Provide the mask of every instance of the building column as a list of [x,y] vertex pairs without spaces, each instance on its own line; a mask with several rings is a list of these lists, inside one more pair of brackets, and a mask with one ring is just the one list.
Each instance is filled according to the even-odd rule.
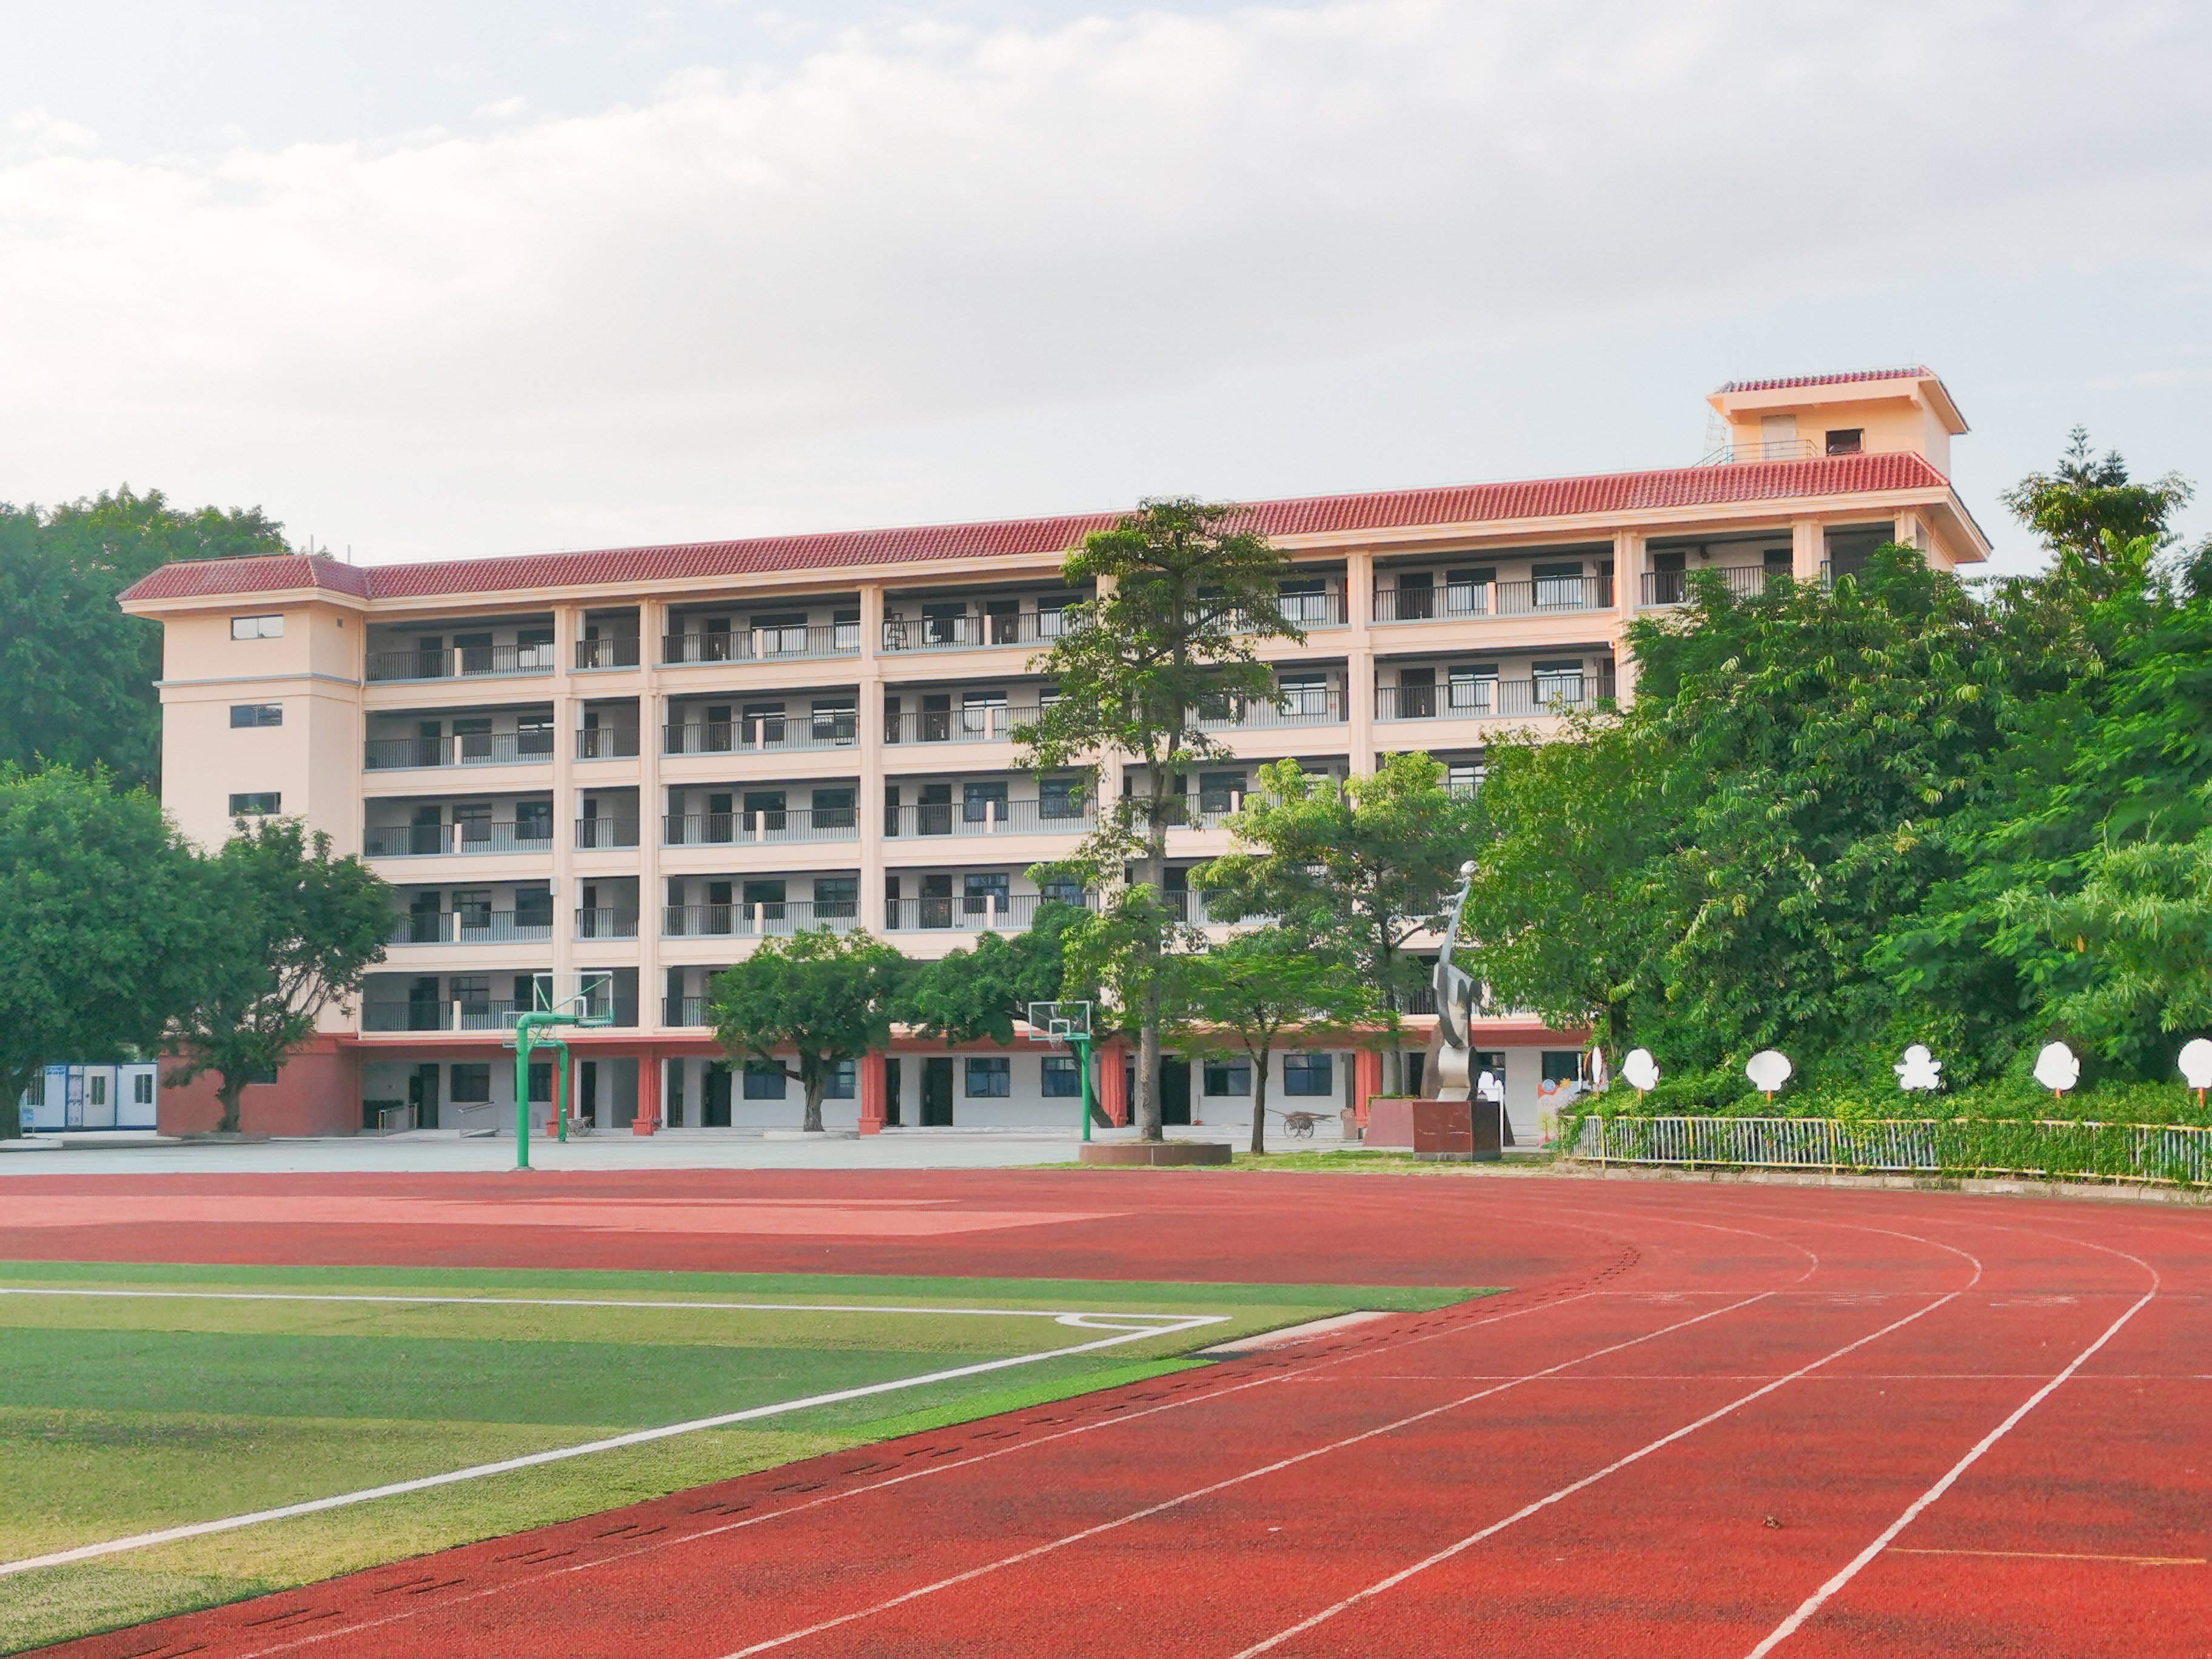
[[881,583],[869,583],[860,588],[860,660],[855,714],[859,773],[856,801],[859,814],[860,921],[872,934],[883,932],[885,862],[883,810],[887,734],[883,729],[885,678],[882,644],[885,594]]
[[1820,578],[1824,550],[1821,522],[1818,519],[1808,517],[1791,520],[1792,556],[1792,576],[1803,582],[1817,582]]
[[663,898],[660,858],[666,803],[662,778],[665,718],[659,671],[666,624],[666,603],[653,599],[641,599],[638,789],[639,829],[637,943],[639,1022],[643,1030],[662,1029],[664,978],[659,955]]
[[1921,516],[1915,508],[1902,508],[1894,514],[1893,538],[1899,544],[1913,547],[1925,555],[1928,546],[1928,540]]
[[871,1050],[860,1056],[858,1065],[859,1114],[858,1130],[862,1136],[880,1133],[885,1127],[886,1109],[886,1056],[882,1050]]
[[1374,600],[1373,554],[1370,549],[1350,549],[1346,558],[1346,595],[1348,633],[1344,686],[1351,775],[1357,776],[1370,775],[1376,769],[1375,714],[1376,697],[1376,673],[1370,628]]
[[657,1051],[647,1049],[638,1059],[637,1102],[631,1129],[635,1135],[650,1135],[660,1127],[662,1089],[661,1058]]
[[574,781],[582,698],[575,694],[572,677],[581,611],[574,606],[556,606],[553,614],[556,659],[554,708],[552,886],[556,902],[550,964],[556,996],[576,970],[574,915],[580,897],[574,872],[575,829],[580,805]]
[[1616,672],[1616,696],[1624,705],[1633,695],[1634,664],[1628,641],[1629,629],[1637,614],[1641,597],[1646,538],[1641,532],[1624,530],[1616,532],[1613,538],[1614,597],[1613,652]]
[[1356,1124],[1364,1129],[1367,1122],[1370,1099],[1382,1092],[1382,1060],[1380,1051],[1362,1047],[1353,1052],[1353,1107]]

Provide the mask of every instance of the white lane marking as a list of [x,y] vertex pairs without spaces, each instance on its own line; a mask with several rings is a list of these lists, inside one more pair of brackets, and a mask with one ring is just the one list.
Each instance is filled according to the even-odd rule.
[[[2152,1286],[2054,1377],[2051,1378],[1984,1437],[1863,1549],[1802,1603],[1747,1655],[1746,1659],[1760,1659],[1784,1642],[1958,1480],[1966,1471],[2106,1345],[2158,1293],[2161,1276],[2148,1262],[2129,1256],[2152,1274]],[[2092,1246],[2117,1255],[2127,1255],[2103,1246]]]
[[[1088,1314],[1051,1310],[1020,1310],[932,1306],[634,1300],[350,1293],[240,1292],[0,1286],[0,1296],[218,1301],[653,1310],[949,1315],[1053,1319],[1069,1325],[1105,1318],[1176,1320],[1187,1316],[1165,1314]],[[1085,1325],[1094,1328],[1133,1328],[1127,1326]]]
[[246,1514],[179,1526],[0,1564],[0,1577],[343,1507],[744,1422],[1102,1350],[1156,1335],[1171,1334],[1227,1322],[1227,1316],[1185,1316],[1177,1324],[1146,1327],[1083,1344],[968,1365],[670,1425]]
[[722,1659],[742,1659],[861,1620],[927,1595],[1045,1555],[1224,1490],[1415,1425],[1529,1382],[1715,1318],[1765,1299],[1764,1291],[1727,1306],[1695,1316],[1640,1336],[1591,1351],[1571,1359],[1245,1472],[1218,1480],[1105,1522],[795,1631],[736,1650]]
[[1265,1640],[1240,1650],[1232,1659],[1246,1659],[1265,1652],[1363,1602],[1380,1595],[1427,1569],[1455,1557],[1511,1526],[1550,1507],[1826,1364],[1922,1318],[1963,1294],[1954,1291],[1905,1316],[1653,1441],[1587,1476],[1546,1495],[1500,1520],[1362,1589]]

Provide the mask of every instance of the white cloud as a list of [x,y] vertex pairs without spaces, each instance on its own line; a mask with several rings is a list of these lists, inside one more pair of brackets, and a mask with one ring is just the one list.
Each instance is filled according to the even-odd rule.
[[[464,539],[401,529],[428,515],[520,545],[566,538],[579,523],[668,534],[656,513],[672,469],[693,479],[684,511],[836,520],[856,516],[821,490],[797,503],[745,469],[744,456],[812,444],[810,465],[902,429],[1186,395],[1242,377],[1431,350],[1532,354],[1595,327],[1758,306],[1850,307],[1888,289],[2154,264],[2184,280],[2212,264],[2212,201],[2203,186],[2207,27],[2194,10],[2119,0],[2100,9],[1952,4],[1348,0],[1337,3],[972,32],[943,24],[849,34],[786,72],[705,67],[672,78],[649,101],[576,118],[526,119],[520,98],[484,106],[494,131],[228,152],[203,163],[125,162],[82,154],[93,136],[38,111],[33,147],[0,166],[0,359],[11,366],[0,449],[73,481],[264,459],[273,506],[288,471],[372,473],[311,508],[325,532],[349,514],[363,544],[467,551]],[[9,477],[0,495],[57,492]],[[557,500],[589,473],[592,500]]]

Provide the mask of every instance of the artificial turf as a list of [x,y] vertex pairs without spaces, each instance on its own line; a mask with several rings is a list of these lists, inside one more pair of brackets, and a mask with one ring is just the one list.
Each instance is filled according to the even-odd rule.
[[[0,1289],[214,1291],[247,1298],[301,1295],[614,1298],[670,1305],[623,1308],[0,1294],[7,1403],[0,1407],[0,1561],[339,1493],[673,1423],[1002,1358],[1071,1347],[1114,1333],[954,1310],[1000,1308],[1220,1315],[1223,1323],[664,1440],[0,1578],[0,1650],[13,1650],[574,1516],[864,1443],[1182,1369],[1188,1351],[1246,1334],[1359,1308],[1414,1310],[1466,1298],[1474,1290],[430,1268],[0,1263]],[[943,1313],[747,1311],[698,1308],[708,1300],[933,1307]]]

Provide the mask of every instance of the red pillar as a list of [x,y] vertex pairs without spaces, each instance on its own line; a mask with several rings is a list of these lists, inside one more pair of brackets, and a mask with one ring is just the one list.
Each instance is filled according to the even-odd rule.
[[863,1054],[859,1062],[859,1133],[865,1135],[879,1133],[884,1129],[886,1094],[885,1056],[882,1052],[872,1050]]
[[639,1058],[636,1111],[631,1127],[634,1135],[649,1135],[656,1133],[659,1124],[662,1080],[660,1056],[655,1052],[648,1051]]
[[1097,1051],[1098,1075],[1096,1081],[1099,1107],[1116,1127],[1126,1127],[1131,1119],[1124,1069],[1126,1047],[1119,1042],[1104,1044]]
[[1378,1051],[1362,1048],[1355,1051],[1353,1058],[1355,1123],[1364,1129],[1367,1122],[1370,1099],[1382,1091],[1382,1058]]

